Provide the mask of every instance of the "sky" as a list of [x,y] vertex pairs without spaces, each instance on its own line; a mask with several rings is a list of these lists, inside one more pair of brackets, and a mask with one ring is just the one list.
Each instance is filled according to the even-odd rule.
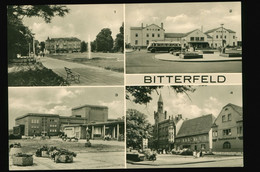
[[35,35],[35,39],[41,41],[45,41],[48,37],[52,38],[63,37],[76,37],[84,41],[88,42],[88,35],[90,35],[90,39],[91,41],[95,40],[97,34],[104,28],[110,28],[112,32],[113,39],[115,39],[117,34],[119,33],[119,29],[122,24],[124,20],[123,5],[121,4],[93,4],[85,5],[66,5],[70,10],[69,14],[62,17],[57,16],[52,19],[51,23],[45,23],[43,19],[38,17],[26,18],[23,19],[24,24],[30,28]]
[[[183,33],[191,31],[195,29],[201,29],[201,26],[203,26],[203,32],[215,28],[222,26],[219,24],[223,23],[225,28],[235,31],[239,41],[241,38],[241,2],[210,2],[206,3],[175,3],[141,4],[126,4],[125,9],[126,31],[126,36],[129,43],[130,31],[130,27],[140,27],[142,22],[144,26],[152,24],[156,24],[160,27],[162,22],[164,25],[165,33]],[[232,10],[232,12],[229,11]]]
[[108,119],[115,119],[124,115],[124,87],[72,87],[68,88],[54,87],[8,87],[9,115],[9,130],[15,125],[15,118],[26,114],[27,113],[44,113],[57,114],[65,116],[71,116],[71,108],[87,104],[92,105],[102,105],[108,107]]
[[[231,103],[242,107],[242,86],[240,85],[208,86],[207,86],[193,86],[196,90],[192,93],[188,91],[189,97],[185,94],[179,93],[175,93],[169,86],[165,86],[157,92],[160,94],[161,92],[164,105],[164,108],[167,112],[168,116],[174,115],[181,114],[184,119],[186,118],[190,119],[198,117],[204,115],[211,114],[217,117],[223,107],[229,103]],[[154,124],[154,111],[157,111],[157,104],[159,96],[156,92],[152,92],[152,101],[146,105],[140,105],[128,100],[126,102],[126,109],[136,109],[144,114],[148,117],[148,121],[152,124]]]

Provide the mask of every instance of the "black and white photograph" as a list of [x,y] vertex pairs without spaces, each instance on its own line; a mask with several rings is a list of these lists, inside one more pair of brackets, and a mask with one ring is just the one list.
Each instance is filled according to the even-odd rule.
[[85,4],[77,5],[7,5],[7,19],[8,75],[8,86],[71,86],[100,85],[123,85],[124,81],[124,21],[123,4]]
[[241,2],[197,2],[195,3],[165,3],[143,4],[125,4],[125,25],[126,29],[125,33],[126,51],[126,74],[158,73],[242,73],[242,49]]
[[179,86],[126,86],[126,140],[127,168],[181,168],[204,167],[243,167],[243,115],[242,92],[242,85],[210,86],[192,86],[183,85]]
[[9,170],[57,170],[80,169],[112,169],[125,168],[125,151],[124,98],[124,87],[93,87],[41,88],[35,87],[31,88],[25,87],[13,87],[9,89],[9,113],[8,117],[9,129]]

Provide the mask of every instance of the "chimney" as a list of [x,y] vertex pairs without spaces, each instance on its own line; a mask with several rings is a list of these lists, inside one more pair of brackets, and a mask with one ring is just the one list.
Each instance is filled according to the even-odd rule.
[[165,111],[165,119],[167,119],[167,111]]
[[141,23],[141,28],[143,28],[143,23]]
[[161,27],[163,30],[163,23],[161,23]]

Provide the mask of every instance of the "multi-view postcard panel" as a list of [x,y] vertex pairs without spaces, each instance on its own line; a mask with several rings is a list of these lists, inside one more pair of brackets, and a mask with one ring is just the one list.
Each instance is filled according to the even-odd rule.
[[207,167],[243,167],[243,132],[242,57],[241,2],[197,2],[189,3],[85,4],[43,5],[8,5],[7,9],[8,99],[9,153],[9,170],[19,170],[115,169],[136,168],[178,168]]

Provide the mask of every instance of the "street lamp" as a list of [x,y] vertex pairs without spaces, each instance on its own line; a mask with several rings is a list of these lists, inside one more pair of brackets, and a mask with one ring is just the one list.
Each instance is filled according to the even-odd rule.
[[225,24],[221,24],[222,32],[222,47],[224,47],[223,34],[223,25]]

